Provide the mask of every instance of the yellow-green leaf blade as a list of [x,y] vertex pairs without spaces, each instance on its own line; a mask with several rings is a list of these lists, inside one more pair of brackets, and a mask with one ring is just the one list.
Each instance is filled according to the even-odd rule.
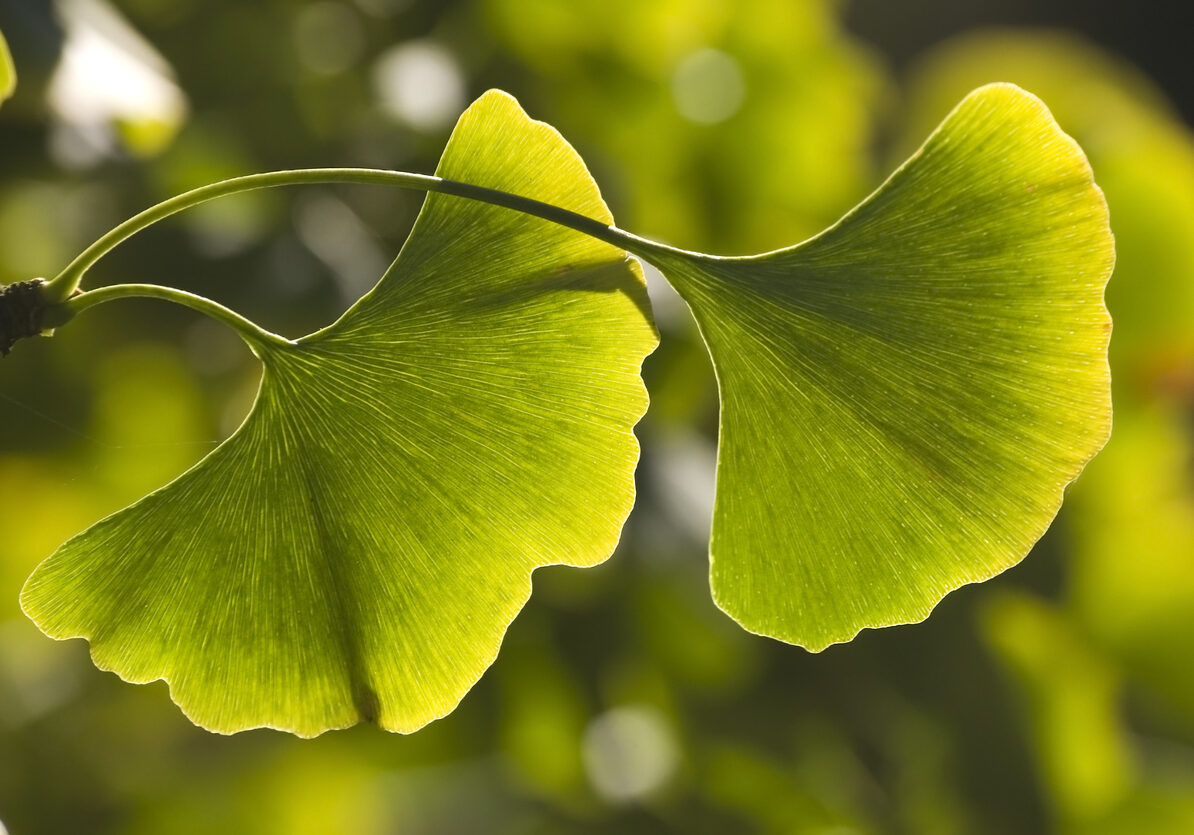
[[969,95],[918,152],[872,196],[824,234],[791,249],[743,260],[660,255],[657,262],[693,307],[717,369],[722,404],[717,496],[711,547],[713,592],[719,604],[748,629],[816,649],[850,639],[862,628],[919,621],[949,590],[996,574],[1019,561],[1052,521],[1066,486],[1105,441],[1111,421],[1106,353],[1110,324],[1102,296],[1114,257],[1104,202],[1082,153],[1036,98],[1010,85],[991,85]]
[[[400,255],[378,286],[329,328],[267,354],[259,399],[242,429],[181,479],[74,538],[35,571],[22,596],[25,609],[49,635],[90,637],[95,662],[137,682],[166,677],[178,704],[200,725],[225,732],[265,725],[310,735],[366,719],[392,730],[411,731],[450,711],[492,661],[508,624],[528,598],[532,569],[545,564],[595,565],[612,552],[632,503],[638,447],[631,430],[647,406],[638,367],[656,342],[638,267],[613,247],[538,219],[452,197],[430,197]],[[550,202],[608,221],[609,214],[580,159],[555,131],[526,117],[511,98],[491,91],[465,112],[436,173]]]
[[16,86],[16,72],[4,35],[0,31],[0,103],[12,96]]

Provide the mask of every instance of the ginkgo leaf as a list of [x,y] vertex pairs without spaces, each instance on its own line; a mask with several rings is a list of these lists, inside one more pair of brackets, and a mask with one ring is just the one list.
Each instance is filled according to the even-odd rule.
[[[134,682],[166,679],[174,699],[194,722],[221,733],[265,725],[308,736],[364,720],[407,733],[450,711],[494,659],[504,632],[531,592],[530,572],[545,564],[593,565],[609,557],[633,502],[638,445],[631,431],[648,404],[639,371],[656,342],[640,270],[622,251],[564,227],[494,206],[433,193],[398,258],[377,286],[331,326],[296,343],[263,349],[264,374],[255,406],[239,430],[195,467],[164,488],[69,540],[37,569],[21,594],[24,610],[54,638],[87,637],[96,663]],[[581,160],[553,128],[528,119],[513,99],[494,90],[463,114],[436,173],[550,203],[609,223],[611,217]]]
[[9,98],[15,90],[16,82],[16,73],[6,41],[2,32],[0,32],[0,103]]
[[1063,490],[1109,436],[1110,400],[1106,353],[1111,324],[1102,297],[1114,258],[1105,205],[1084,156],[1036,98],[1008,84],[976,90],[959,105],[919,151],[879,189],[831,229],[796,247],[754,257],[717,258],[646,246],[638,248],[668,276],[694,312],[713,359],[721,397],[720,447],[711,551],[713,592],[718,604],[749,630],[815,649],[851,639],[860,629],[922,620],[947,591],[991,576],[1020,561],[1057,513]]

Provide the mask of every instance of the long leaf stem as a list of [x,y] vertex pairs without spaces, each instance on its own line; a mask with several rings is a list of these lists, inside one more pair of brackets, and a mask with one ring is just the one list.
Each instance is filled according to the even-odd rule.
[[239,334],[257,356],[261,356],[273,347],[294,345],[292,341],[264,329],[250,320],[219,304],[201,296],[165,286],[148,284],[115,284],[75,295],[63,304],[71,317],[89,308],[108,301],[125,298],[154,298],[173,302],[194,309],[228,325]]
[[83,251],[60,273],[43,287],[49,303],[64,302],[75,293],[87,269],[124,240],[165,218],[186,209],[217,198],[247,191],[297,184],[342,183],[385,185],[452,195],[500,206],[555,222],[644,257],[662,252],[679,253],[683,251],[650,241],[580,214],[543,202],[497,190],[429,175],[374,169],[346,168],[322,168],[265,172],[230,179],[197,188],[169,199],[139,213],[108,232]]

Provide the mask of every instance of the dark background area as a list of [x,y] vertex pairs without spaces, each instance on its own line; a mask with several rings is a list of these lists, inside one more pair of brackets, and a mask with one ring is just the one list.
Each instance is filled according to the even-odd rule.
[[1058,2],[1054,0],[967,0],[955,3],[944,0],[908,0],[904,2],[885,2],[881,0],[847,0],[843,19],[848,29],[880,50],[896,70],[907,66],[930,47],[958,33],[982,27],[1052,27],[1080,34],[1130,60],[1162,87],[1188,123],[1194,118],[1194,75],[1191,71],[1188,10],[1183,4],[1156,0],[1128,3],[1093,0],[1089,2]]

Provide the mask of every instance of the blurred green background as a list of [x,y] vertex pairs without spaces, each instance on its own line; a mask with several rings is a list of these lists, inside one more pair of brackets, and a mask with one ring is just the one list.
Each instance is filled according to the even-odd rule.
[[[169,701],[164,684],[133,687],[91,667],[83,642],[52,643],[22,617],[15,601],[25,575],[63,539],[180,473],[235,428],[252,399],[258,367],[234,335],[187,311],[147,300],[102,307],[53,338],[24,341],[0,368],[0,833],[368,833],[729,832],[796,833],[1194,833],[1194,142],[1186,31],[1157,3],[736,0],[0,0],[0,20],[21,77],[17,95],[0,110],[0,283],[56,273],[79,249],[126,216],[190,186],[256,170],[337,164],[431,171],[458,111],[491,85],[512,91],[532,115],[556,125],[587,160],[622,227],[675,244],[728,255],[788,245],[822,228],[873,188],[970,87],[1009,80],[1039,94],[1087,151],[1110,204],[1120,259],[1107,297],[1114,317],[1115,437],[1071,490],[1062,517],[1023,564],[989,583],[952,593],[924,624],[870,632],[818,655],[742,632],[710,602],[705,553],[715,457],[716,396],[710,369],[683,304],[651,277],[663,344],[645,367],[653,407],[641,427],[640,499],[616,556],[599,569],[544,568],[496,663],[453,714],[408,738],[361,727],[305,742],[267,730],[220,738],[192,727]],[[290,337],[325,325],[379,277],[413,220],[421,195],[360,187],[313,188],[227,199],[162,224],[117,251],[90,272],[89,287],[116,281],[160,282],[207,295]]]

